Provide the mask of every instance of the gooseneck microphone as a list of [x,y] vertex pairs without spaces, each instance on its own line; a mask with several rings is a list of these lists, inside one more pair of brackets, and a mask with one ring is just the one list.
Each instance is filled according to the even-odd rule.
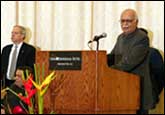
[[94,41],[98,41],[99,39],[107,37],[107,34],[105,33],[101,33],[103,34],[96,36],[98,35],[94,36],[93,42]]
[[87,43],[90,43],[94,41],[98,41],[100,39],[107,37],[107,34],[105,33],[100,34],[102,35],[95,35],[93,40],[91,40]]
[[88,43],[88,47],[91,49],[92,49],[89,45],[91,43],[95,41],[97,42],[97,50],[96,48],[97,52],[99,48],[99,40],[108,36],[107,35],[106,33],[102,33],[101,35],[95,35],[92,41],[91,39]]

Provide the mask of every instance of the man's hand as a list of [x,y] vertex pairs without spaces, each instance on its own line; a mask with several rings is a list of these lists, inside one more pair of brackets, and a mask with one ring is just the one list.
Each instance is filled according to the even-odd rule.
[[1,99],[4,99],[5,95],[7,94],[6,89],[7,88],[1,90]]

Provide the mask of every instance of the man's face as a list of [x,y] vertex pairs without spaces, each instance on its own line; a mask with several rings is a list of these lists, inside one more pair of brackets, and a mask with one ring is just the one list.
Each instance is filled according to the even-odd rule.
[[22,78],[23,70],[19,70],[19,69],[16,71],[15,84],[16,85],[20,87],[22,86],[22,82],[23,82]]
[[137,20],[135,18],[135,14],[134,16],[133,12],[129,11],[124,12],[121,16],[121,21],[120,19],[121,27],[122,29],[125,34],[127,34],[131,33],[136,29],[137,25]]
[[14,43],[19,43],[23,41],[24,36],[21,32],[21,28],[17,27],[14,27],[12,31],[12,35],[11,38]]

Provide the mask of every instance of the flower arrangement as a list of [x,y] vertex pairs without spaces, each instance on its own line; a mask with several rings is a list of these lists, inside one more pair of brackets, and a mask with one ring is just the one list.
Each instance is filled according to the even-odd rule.
[[[29,114],[35,114],[36,112],[35,108],[34,110],[34,105],[32,100],[35,94],[37,97],[37,102],[38,114],[43,114],[44,110],[43,103],[44,96],[52,80],[56,77],[55,75],[55,71],[52,71],[48,76],[44,77],[44,66],[42,66],[42,73],[40,73],[40,69],[38,66],[38,70],[35,64],[34,66],[35,71],[35,81],[33,80],[33,76],[32,74],[26,75],[28,76],[26,80],[24,76],[23,77],[23,84],[25,91],[25,96],[21,95],[23,94],[17,93],[8,87],[2,91],[7,90],[11,92],[15,95],[19,97],[21,101],[22,100],[26,105],[27,103],[28,108],[29,109],[24,111],[23,108],[26,108],[24,107],[16,106],[10,111],[14,114],[26,114],[24,113]],[[26,74],[28,73],[27,71]]]

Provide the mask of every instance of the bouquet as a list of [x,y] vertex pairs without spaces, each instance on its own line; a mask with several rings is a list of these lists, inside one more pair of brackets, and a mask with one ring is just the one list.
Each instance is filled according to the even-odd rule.
[[[22,108],[21,106],[15,106],[11,111],[11,113],[16,114],[34,114],[38,111],[38,114],[43,114],[44,110],[43,103],[44,96],[47,90],[48,89],[51,82],[56,77],[55,75],[55,71],[53,71],[48,75],[45,78],[44,71],[44,66],[42,66],[42,71],[40,74],[40,70],[39,66],[37,70],[36,65],[34,65],[35,73],[35,81],[33,80],[33,76],[32,74],[28,75],[27,80],[23,75],[23,84],[25,91],[25,95],[24,97],[21,93],[17,93],[8,87],[3,90],[4,93],[4,90],[7,90],[11,92],[15,95],[19,97],[21,101],[22,100],[28,107],[28,111],[22,104]],[[34,107],[33,101],[32,100],[34,96],[37,96],[37,106],[38,110],[36,110]],[[26,73],[28,73],[27,71]],[[2,91],[1,92],[2,94]]]

